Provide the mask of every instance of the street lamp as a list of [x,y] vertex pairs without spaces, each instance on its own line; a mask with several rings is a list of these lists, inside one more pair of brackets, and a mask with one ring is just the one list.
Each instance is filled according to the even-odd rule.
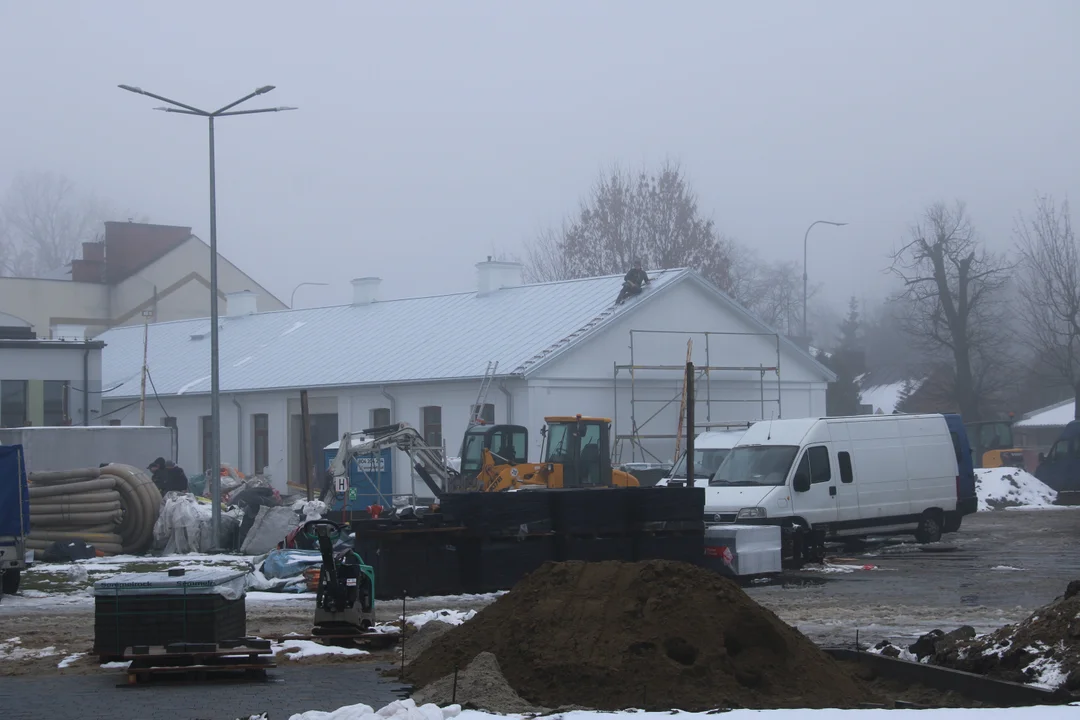
[[330,283],[318,282],[301,282],[295,286],[291,294],[289,308],[293,310],[296,291],[300,288],[306,286],[328,286]]
[[207,111],[149,92],[137,87],[120,84],[118,88],[156,99],[175,107],[158,107],[153,109],[167,112],[191,115],[208,118],[209,127],[210,242],[211,376],[211,468],[207,469],[211,474],[212,502],[212,531],[215,548],[220,548],[220,505],[221,501],[220,482],[220,426],[218,314],[218,291],[216,217],[216,194],[214,120],[221,117],[277,112],[297,109],[290,107],[280,107],[245,110],[231,110],[254,97],[268,93],[275,88],[271,85],[263,86],[243,97],[213,112]]
[[848,224],[841,222],[836,222],[821,220],[817,220],[808,227],[804,236],[803,286],[803,299],[802,336],[808,343],[807,318],[807,241],[810,230],[817,224],[825,224],[839,227]]

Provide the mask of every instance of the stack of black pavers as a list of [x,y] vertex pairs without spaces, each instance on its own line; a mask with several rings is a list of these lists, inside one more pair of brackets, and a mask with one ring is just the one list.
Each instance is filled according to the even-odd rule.
[[131,661],[129,675],[171,672],[205,672],[217,669],[255,669],[272,667],[270,642],[246,637],[245,572],[222,568],[176,568],[168,571],[124,574],[94,583],[95,629],[94,652],[103,661]]
[[408,520],[354,520],[355,550],[376,572],[375,592],[378,599],[491,592],[508,589],[546,561],[631,561],[661,559],[700,563],[704,552],[704,488],[661,488],[542,489],[487,493],[450,493],[441,498],[439,511]]

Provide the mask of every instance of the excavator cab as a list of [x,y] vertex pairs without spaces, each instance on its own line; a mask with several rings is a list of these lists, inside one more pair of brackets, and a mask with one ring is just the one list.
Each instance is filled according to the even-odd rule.
[[545,451],[541,459],[551,470],[551,476],[548,482],[548,487],[577,488],[638,486],[637,480],[627,473],[612,468],[610,453],[610,433],[611,421],[606,418],[583,417],[579,415],[574,417],[545,417],[546,426],[543,430]]
[[1011,467],[1023,468],[1023,449],[1013,446],[1012,421],[1009,421],[982,421],[967,423],[965,428],[973,448],[975,467],[980,468]]
[[518,425],[489,425],[480,424],[470,427],[465,433],[460,454],[461,463],[460,476],[466,482],[472,482],[478,477],[483,466],[483,450],[488,450],[492,455],[495,462],[499,464],[515,465],[527,462],[528,438],[528,429]]

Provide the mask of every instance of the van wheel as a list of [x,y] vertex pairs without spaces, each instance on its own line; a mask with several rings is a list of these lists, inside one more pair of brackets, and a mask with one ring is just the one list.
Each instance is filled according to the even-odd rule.
[[915,537],[918,542],[924,544],[940,542],[942,535],[942,525],[940,520],[936,514],[927,513],[923,515],[918,528],[915,533]]
[[943,530],[944,533],[955,533],[961,528],[962,516],[958,513],[946,513]]

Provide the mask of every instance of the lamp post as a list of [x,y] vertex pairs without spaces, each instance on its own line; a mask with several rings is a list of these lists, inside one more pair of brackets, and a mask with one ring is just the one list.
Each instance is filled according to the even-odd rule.
[[817,224],[825,224],[839,227],[848,224],[841,222],[836,222],[821,220],[817,220],[810,224],[804,235],[803,283],[802,336],[809,343],[807,328],[807,241],[810,230]]
[[330,283],[318,282],[301,282],[295,286],[291,294],[290,299],[289,308],[293,310],[296,291],[302,287],[307,286],[328,286]]
[[130,85],[118,85],[123,90],[153,98],[173,106],[153,108],[160,111],[190,115],[207,118],[209,127],[210,244],[211,376],[211,454],[209,471],[212,491],[212,531],[215,549],[220,547],[220,505],[221,501],[220,474],[220,426],[218,308],[218,263],[216,221],[216,190],[214,124],[215,118],[285,111],[297,109],[290,107],[278,107],[247,110],[232,110],[237,106],[257,96],[265,94],[275,89],[272,85],[263,86],[237,100],[214,111],[206,111]]

